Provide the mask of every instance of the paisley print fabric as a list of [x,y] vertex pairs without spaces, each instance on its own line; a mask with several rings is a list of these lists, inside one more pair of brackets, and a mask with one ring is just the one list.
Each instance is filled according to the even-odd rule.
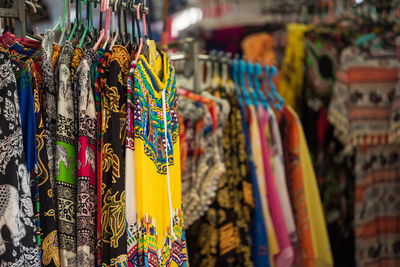
[[58,93],[56,149],[55,153],[56,157],[55,167],[56,177],[58,217],[58,227],[60,251],[60,261],[62,266],[72,266],[76,265],[76,188],[76,149],[75,145],[77,139],[75,126],[74,95],[70,74],[70,65],[74,50],[71,44],[67,43],[61,52],[57,68],[58,76]]
[[78,166],[77,179],[77,259],[80,266],[95,266],[96,230],[95,224],[96,214],[96,160],[95,153],[96,131],[96,111],[93,91],[91,86],[90,71],[92,63],[96,58],[96,52],[92,50],[88,50],[84,55],[76,72],[76,80],[74,90],[79,92],[78,99],[79,118],[78,129],[78,157],[77,162]]
[[394,58],[375,58],[355,47],[349,47],[342,51],[339,68],[332,98],[329,109],[328,118],[335,128],[335,133],[345,147],[346,151],[355,156],[355,201],[354,214],[355,254],[356,266],[396,266],[400,264],[399,250],[400,238],[399,231],[400,213],[399,196],[400,180],[399,159],[400,91],[399,61]]
[[130,56],[125,48],[121,46],[114,46],[102,90],[104,90],[104,100],[102,104],[102,158],[102,184],[101,229],[103,246],[102,249],[102,266],[122,266],[127,265],[126,205],[125,198],[125,183],[124,152],[126,136],[126,90],[129,67],[129,62]]
[[218,144],[217,132],[213,128],[213,122],[210,114],[207,108],[204,104],[195,102],[182,96],[179,102],[179,114],[183,117],[186,131],[188,146],[186,166],[185,171],[185,175],[182,179],[182,194],[185,222],[187,227],[202,216],[207,210],[212,201],[217,189],[219,178],[225,170],[221,157]]
[[229,102],[231,109],[222,134],[222,143],[224,159],[226,170],[219,179],[218,187],[209,209],[202,217],[193,223],[188,229],[188,245],[190,264],[194,266],[253,266],[251,258],[251,252],[249,234],[249,227],[253,206],[253,198],[252,187],[249,173],[248,156],[246,149],[245,139],[242,122],[242,118],[236,96],[226,92],[226,88],[220,87],[212,93]]
[[35,170],[35,178],[38,188],[38,193],[36,205],[37,213],[40,214],[40,230],[39,228],[40,238],[38,243],[41,247],[41,253],[42,264],[45,266],[60,266],[57,228],[56,217],[56,207],[54,195],[54,191],[52,187],[51,178],[51,173],[47,147],[48,147],[46,135],[45,124],[42,107],[40,100],[40,92],[39,88],[42,88],[43,81],[41,77],[41,69],[35,61],[33,68],[33,79],[32,83],[34,95],[34,102],[36,121],[37,164]]
[[138,266],[187,266],[186,242],[182,210],[180,164],[179,131],[177,112],[177,101],[174,69],[164,52],[150,66],[145,57],[141,55],[134,73],[134,91],[135,169],[138,228]]
[[132,267],[134,266],[138,266],[138,254],[137,239],[138,237],[136,201],[136,188],[135,165],[134,136],[134,64],[131,64],[129,74],[127,81],[127,123],[126,121],[127,128],[127,132],[125,148],[126,157],[125,162],[126,171],[125,175],[126,197],[126,207],[127,229],[127,248],[128,266]]
[[[97,171],[96,175],[97,181],[97,211],[98,211],[101,211],[102,203],[101,198],[102,200],[102,178],[103,174],[102,167],[102,156],[103,130],[103,115],[105,111],[103,103],[104,98],[104,94],[105,72],[109,64],[111,57],[111,52],[99,49],[97,57],[96,63],[92,65],[92,71],[94,79],[95,97],[95,105],[97,114],[96,147],[96,161]],[[102,239],[102,223],[101,218],[102,214],[101,212],[97,212],[97,237],[98,241]],[[98,245],[97,256],[97,264],[101,266],[102,252],[102,247],[103,243],[99,241]]]
[[3,231],[0,235],[0,265],[5,266],[41,266],[39,253],[39,249],[36,242],[35,230],[35,226],[33,218],[34,212],[30,187],[30,180],[24,156],[23,138],[21,126],[21,118],[19,106],[18,93],[16,78],[13,72],[12,65],[6,53],[0,52],[0,110],[1,114],[0,133],[0,147],[2,158],[0,166],[0,216],[2,229],[7,228],[8,233]]
[[[15,45],[15,36],[8,36],[7,43],[2,43],[7,36],[3,34],[0,44],[0,49],[8,54],[13,65],[13,69],[15,74],[18,88],[18,98],[20,102],[21,123],[26,161],[29,173],[33,172],[36,161],[36,150],[35,135],[36,137],[35,117],[33,101],[33,92],[31,82],[31,76],[26,61],[31,57],[19,53],[10,47]],[[20,51],[24,51],[21,47]]]
[[44,35],[41,48],[42,60],[43,89],[45,102],[43,112],[45,113],[46,133],[45,137],[47,141],[47,145],[46,147],[49,158],[50,182],[53,187],[55,183],[55,170],[54,166],[55,160],[54,154],[56,141],[57,111],[57,94],[55,83],[54,74],[52,66],[53,45],[54,37],[54,32],[51,30],[47,30]]

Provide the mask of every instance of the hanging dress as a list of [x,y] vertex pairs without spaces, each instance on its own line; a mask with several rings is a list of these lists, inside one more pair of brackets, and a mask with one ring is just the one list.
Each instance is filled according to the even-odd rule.
[[126,136],[126,90],[129,67],[129,61],[131,57],[125,47],[115,45],[112,49],[112,55],[107,68],[105,83],[102,88],[104,94],[102,108],[102,155],[101,216],[102,260],[102,266],[127,266],[127,259],[126,204],[125,198],[126,194],[125,189],[125,161],[124,152]]
[[137,213],[139,234],[138,245],[139,266],[187,266],[186,244],[183,217],[181,195],[180,159],[179,136],[179,129],[177,111],[175,75],[173,66],[168,60],[164,52],[157,59],[156,69],[151,67],[144,56],[140,56],[135,73],[134,93],[135,143],[135,164],[137,199]]
[[56,156],[56,164],[55,162],[58,214],[58,227],[60,251],[60,260],[62,266],[72,266],[76,265],[76,148],[75,144],[77,139],[75,125],[74,96],[70,74],[70,66],[74,51],[73,46],[68,42],[61,52],[57,68],[58,78],[58,96],[57,119]]
[[97,52],[97,56],[96,63],[92,65],[91,73],[94,78],[95,100],[95,104],[97,116],[96,137],[96,166],[98,170],[96,174],[97,184],[97,239],[99,243],[97,247],[97,251],[96,255],[97,259],[97,265],[101,265],[102,253],[102,247],[103,243],[101,242],[102,238],[102,225],[101,218],[102,214],[101,210],[102,204],[102,178],[103,174],[102,167],[102,161],[103,127],[103,115],[105,111],[104,106],[104,87],[106,68],[108,67],[111,56],[111,51],[105,51],[100,48]]
[[94,95],[91,86],[90,71],[92,63],[96,57],[96,52],[93,50],[88,50],[85,53],[76,72],[76,79],[74,91],[78,91],[78,106],[79,112],[78,135],[78,157],[77,188],[77,252],[78,262],[80,266],[95,266],[95,258],[96,238],[97,234],[96,229],[96,170],[95,144],[96,140],[96,113]]
[[55,181],[55,174],[54,169],[55,159],[54,155],[56,139],[57,113],[57,100],[55,80],[54,73],[52,66],[52,62],[54,35],[54,31],[50,30],[46,30],[42,43],[41,51],[42,57],[42,66],[43,84],[44,100],[45,102],[43,111],[45,114],[46,134],[45,137],[47,141],[47,152],[49,159],[49,172],[50,180],[52,187],[54,187]]
[[128,265],[129,267],[138,266],[137,249],[137,239],[138,235],[137,230],[136,201],[136,188],[135,165],[134,136],[134,71],[135,67],[132,61],[130,68],[127,84],[127,131],[125,152],[126,154],[125,162],[126,172],[125,176],[126,196],[126,208],[127,230],[127,247]]
[[30,178],[27,170],[22,139],[21,118],[19,106],[16,77],[13,72],[12,65],[6,53],[0,52],[0,153],[2,156],[0,167],[0,208],[1,228],[9,230],[7,235],[4,230],[0,234],[0,266],[7,266],[37,267],[41,266],[38,246],[36,245],[35,227],[33,218],[34,214],[30,184]]
[[38,61],[34,61],[31,66],[33,74],[32,84],[33,90],[36,121],[36,133],[37,155],[37,164],[35,170],[35,183],[37,187],[35,199],[36,200],[35,207],[40,215],[40,231],[36,232],[40,234],[40,239],[38,239],[38,244],[41,249],[41,257],[43,266],[60,266],[57,228],[56,215],[56,205],[54,195],[54,191],[52,186],[51,177],[55,175],[51,173],[48,152],[48,147],[49,147],[47,135],[43,102],[45,97],[42,75],[42,71]]

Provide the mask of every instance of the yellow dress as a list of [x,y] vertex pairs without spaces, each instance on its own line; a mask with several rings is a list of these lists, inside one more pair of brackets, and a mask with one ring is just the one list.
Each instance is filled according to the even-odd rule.
[[[187,266],[187,254],[182,210],[179,135],[179,124],[177,115],[176,90],[174,71],[173,67],[163,52],[155,61],[155,68],[152,68],[144,56],[140,56],[134,75],[134,132],[136,190],[138,229],[138,266]],[[166,136],[164,130],[166,126],[168,130]]]

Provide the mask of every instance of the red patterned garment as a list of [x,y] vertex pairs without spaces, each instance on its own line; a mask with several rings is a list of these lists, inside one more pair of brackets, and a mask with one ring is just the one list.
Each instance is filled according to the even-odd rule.
[[356,178],[354,226],[355,230],[356,260],[357,266],[394,266],[400,266],[400,144],[398,136],[400,120],[400,101],[399,64],[395,57],[375,58],[362,54],[357,48],[348,48],[343,51],[341,58],[341,67],[338,73],[329,112],[329,120],[336,128],[336,134],[344,144],[348,153],[355,152],[356,162],[355,174]]

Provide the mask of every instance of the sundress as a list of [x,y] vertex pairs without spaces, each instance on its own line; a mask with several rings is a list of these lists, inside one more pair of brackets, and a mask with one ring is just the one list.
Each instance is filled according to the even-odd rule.
[[164,52],[157,59],[156,69],[151,67],[144,56],[140,56],[134,75],[134,108],[135,130],[135,167],[137,202],[138,236],[138,261],[140,266],[187,266],[186,244],[183,217],[181,195],[180,152],[179,143],[179,125],[177,113],[177,100],[174,68],[167,58]]

